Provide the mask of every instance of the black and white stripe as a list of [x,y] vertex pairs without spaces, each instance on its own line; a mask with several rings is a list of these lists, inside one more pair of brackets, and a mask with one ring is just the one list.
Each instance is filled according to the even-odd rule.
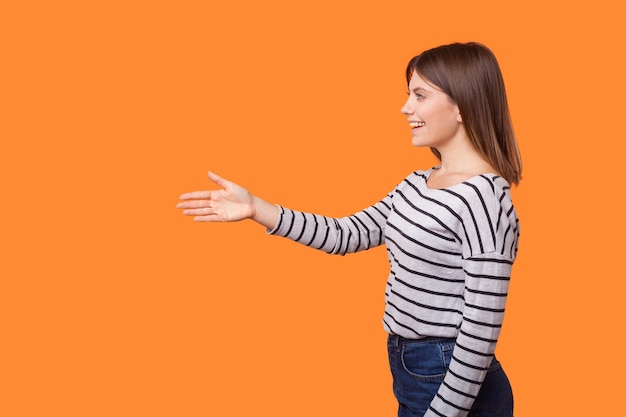
[[381,201],[349,217],[333,218],[281,208],[280,220],[276,228],[268,233],[284,236],[316,249],[342,255],[367,249],[386,243],[390,269],[385,296],[386,303],[383,325],[386,331],[409,338],[419,338],[427,336],[451,337],[457,340],[450,368],[426,416],[464,416],[471,407],[490,364],[502,324],[512,265],[516,255],[519,235],[519,222],[511,200],[509,184],[501,177],[491,174],[478,175],[454,186],[443,189],[428,189],[426,181],[432,170],[413,172]]

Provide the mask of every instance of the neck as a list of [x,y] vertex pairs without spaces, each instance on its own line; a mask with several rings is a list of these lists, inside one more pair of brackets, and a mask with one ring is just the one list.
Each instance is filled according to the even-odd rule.
[[468,137],[466,140],[460,141],[449,146],[438,150],[441,156],[441,164],[440,173],[444,174],[448,173],[452,174],[456,173],[459,174],[464,173],[474,175],[480,173],[492,172],[496,173],[494,167],[484,158],[479,153],[474,147]]

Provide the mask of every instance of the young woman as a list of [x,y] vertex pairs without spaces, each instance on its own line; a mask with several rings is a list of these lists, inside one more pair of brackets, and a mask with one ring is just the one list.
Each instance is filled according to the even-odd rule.
[[286,237],[331,254],[344,254],[386,244],[390,264],[383,324],[388,334],[388,348],[394,393],[399,403],[398,416],[461,417],[513,416],[513,398],[510,384],[494,353],[502,323],[511,270],[516,255],[519,232],[518,220],[510,195],[510,184],[517,185],[521,177],[521,161],[511,124],[503,79],[495,57],[489,49],[478,43],[456,44],[435,47],[411,59],[407,67],[408,99],[402,108],[410,126],[413,145],[430,147],[441,162],[437,167],[413,172],[378,203],[345,218],[334,218],[292,210],[266,202],[243,188],[212,173],[208,177],[222,189],[183,194],[178,207],[197,221],[233,221],[251,219],[266,227],[270,234]]

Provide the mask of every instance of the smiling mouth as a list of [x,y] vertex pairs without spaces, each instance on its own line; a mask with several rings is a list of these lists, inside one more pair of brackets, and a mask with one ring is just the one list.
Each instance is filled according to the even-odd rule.
[[409,124],[411,128],[415,128],[422,127],[426,124],[423,122],[410,122]]

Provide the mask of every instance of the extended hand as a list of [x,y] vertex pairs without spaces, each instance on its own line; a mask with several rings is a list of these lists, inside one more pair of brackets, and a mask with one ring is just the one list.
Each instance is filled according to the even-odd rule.
[[176,206],[182,209],[184,215],[194,216],[194,221],[207,222],[226,222],[239,221],[244,219],[251,218],[255,215],[255,207],[253,196],[244,188],[232,182],[226,180],[209,171],[208,175],[211,181],[223,188],[222,189],[207,191],[198,191],[182,194],[179,199],[184,200]]

